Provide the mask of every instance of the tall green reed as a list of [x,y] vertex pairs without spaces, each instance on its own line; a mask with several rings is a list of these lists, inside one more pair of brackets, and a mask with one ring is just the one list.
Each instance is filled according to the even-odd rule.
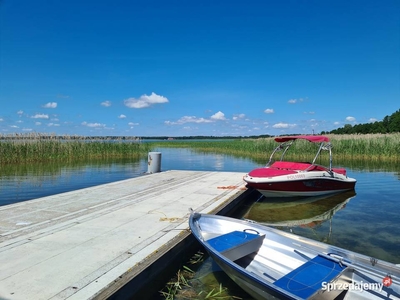
[[[396,162],[400,161],[400,132],[393,134],[379,134],[357,135],[329,135],[333,147],[332,151],[334,156],[334,161],[351,159],[354,160],[371,160]],[[258,162],[262,160],[266,161],[273,150],[279,144],[272,138],[248,139],[237,139],[217,141],[176,141],[157,143],[151,143],[151,147],[171,147],[190,148],[200,152],[229,154],[235,156],[246,157],[254,159]],[[317,150],[317,145],[300,139],[288,152],[284,157],[290,159],[296,158],[307,161],[311,160],[314,156]]]
[[68,141],[56,139],[40,139],[24,140],[4,140],[0,141],[0,164],[21,163],[33,162],[56,161],[83,160],[88,159],[133,157],[142,156],[146,154],[150,149],[147,143],[105,141],[69,140]]

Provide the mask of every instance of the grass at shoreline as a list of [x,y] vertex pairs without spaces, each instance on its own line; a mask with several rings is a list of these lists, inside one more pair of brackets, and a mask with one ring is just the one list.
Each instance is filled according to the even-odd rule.
[[[0,141],[0,164],[61,161],[114,158],[121,158],[145,156],[148,152],[157,147],[186,148],[205,153],[219,153],[254,159],[254,160],[266,162],[270,154],[278,144],[273,138],[245,139],[219,140],[220,141],[201,140],[146,142],[141,143],[133,142],[124,142],[117,140],[108,140],[102,141],[43,139],[39,135],[38,139],[20,140],[10,140]],[[346,135],[328,135],[333,145],[334,160],[373,161],[392,162],[396,163],[400,161],[400,133],[388,134]],[[299,142],[288,154],[293,156],[285,156],[290,159],[295,157],[306,160],[312,159],[316,152],[315,144],[304,141]]]
[[115,158],[137,157],[146,155],[150,149],[148,143],[120,142],[115,142],[106,141],[102,142],[96,141],[61,141],[56,139],[52,140],[40,140],[0,141],[0,164],[25,163],[60,161],[64,161],[79,160]]
[[[400,161],[400,133],[392,134],[377,134],[355,135],[328,135],[333,145],[333,153],[335,161],[340,160],[368,160],[396,162]],[[207,153],[221,153],[244,157],[252,158],[256,160],[262,160],[266,161],[273,150],[279,144],[272,138],[248,139],[239,139],[224,141],[187,141],[155,142],[151,143],[152,147],[156,147],[188,148]],[[309,160],[314,157],[316,150],[315,145],[307,141],[298,141],[298,145],[292,149],[285,157],[290,158],[294,157]]]

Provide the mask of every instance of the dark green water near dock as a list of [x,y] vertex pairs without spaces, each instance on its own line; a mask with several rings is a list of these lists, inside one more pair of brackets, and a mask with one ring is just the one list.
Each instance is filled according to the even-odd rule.
[[[307,237],[398,264],[400,263],[400,232],[397,225],[400,218],[400,166],[393,165],[387,166],[372,165],[368,161],[354,165],[351,162],[339,165],[334,161],[335,166],[347,168],[349,176],[357,179],[355,191],[325,198],[318,198],[297,200],[267,199],[260,196],[257,200],[241,208],[242,217],[250,219]],[[0,206],[120,180],[139,176],[147,171],[147,156],[139,160],[122,160],[98,161],[57,164],[40,164],[3,166],[0,170]],[[254,168],[262,166],[262,163],[243,158],[238,158],[226,155],[197,153],[187,149],[160,149],[154,150],[162,153],[161,170],[196,170],[247,172]],[[205,292],[191,299],[204,299],[212,289],[222,287],[227,298],[235,296],[247,299],[238,289],[209,259],[205,259],[195,276],[196,293]]]

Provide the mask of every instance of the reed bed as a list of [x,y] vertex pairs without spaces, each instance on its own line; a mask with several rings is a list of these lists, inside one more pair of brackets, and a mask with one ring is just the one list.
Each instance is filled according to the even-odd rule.
[[376,134],[354,135],[331,135],[330,137],[334,146],[335,154],[339,155],[341,158],[348,159],[382,160],[398,162],[400,159],[400,133],[394,133],[390,134]]
[[0,164],[24,163],[77,160],[100,159],[113,158],[136,157],[145,155],[150,149],[148,144],[144,143],[113,141],[68,140],[52,139],[42,139],[0,140]]
[[[400,133],[393,133],[391,134],[377,134],[355,135],[329,135],[333,148],[333,152],[335,161],[346,160],[371,160],[375,161],[400,162]],[[279,144],[272,138],[252,139],[237,139],[217,141],[176,141],[157,143],[152,143],[152,147],[171,147],[190,148],[200,152],[209,153],[222,153],[237,156],[251,158],[257,161],[263,160],[265,162],[273,150]],[[288,159],[295,158],[299,158],[307,161],[313,158],[317,150],[316,145],[307,141],[298,140],[293,148],[285,155]]]
[[[121,139],[103,140],[96,138],[78,138],[74,136],[65,136],[61,138],[58,136],[35,134],[29,136],[19,135],[4,137],[0,135],[0,164],[21,163],[52,161],[63,161],[93,159],[136,157],[144,156],[152,149],[159,147],[189,148],[202,153],[219,153],[253,159],[258,162],[265,163],[268,159],[270,154],[277,145],[273,138],[220,140],[216,141],[211,140],[197,141],[173,141],[147,142],[143,143]],[[400,133],[386,134],[344,135],[329,135],[332,143],[335,161],[370,161],[392,163],[398,163],[400,159]],[[316,152],[316,145],[305,141],[297,141],[295,147],[289,151],[285,157],[289,159],[301,159],[305,161],[311,160]],[[322,155],[322,159],[326,159],[327,155]]]
[[198,270],[204,262],[204,258],[210,257],[199,250],[187,263],[190,267],[184,265],[177,271],[176,276],[173,277],[160,292],[160,295],[166,300],[181,299],[192,300],[190,299],[202,300],[200,299],[214,300],[245,299],[248,295],[229,280],[218,279],[214,274],[210,273],[202,275],[198,273]]

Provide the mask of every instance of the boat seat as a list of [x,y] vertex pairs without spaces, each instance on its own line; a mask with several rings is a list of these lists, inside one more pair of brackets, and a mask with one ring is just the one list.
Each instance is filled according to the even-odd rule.
[[333,169],[331,170],[335,172],[343,175],[346,176],[346,169],[342,168],[332,168]]
[[289,170],[305,170],[311,166],[311,163],[294,162],[280,161],[276,161],[269,167],[273,168]]
[[333,281],[342,274],[347,267],[325,257],[318,255],[274,282],[275,285],[303,299],[307,299],[311,296],[319,291],[323,288],[323,282],[328,283]]
[[262,244],[265,237],[265,235],[260,235],[255,233],[251,233],[247,231],[232,231],[232,232],[215,237],[207,241],[213,248],[222,254],[230,260],[234,261],[247,255],[258,251]]
[[285,175],[297,174],[298,173],[292,170],[288,170],[269,168],[259,168],[252,170],[248,175],[251,177],[269,177]]

